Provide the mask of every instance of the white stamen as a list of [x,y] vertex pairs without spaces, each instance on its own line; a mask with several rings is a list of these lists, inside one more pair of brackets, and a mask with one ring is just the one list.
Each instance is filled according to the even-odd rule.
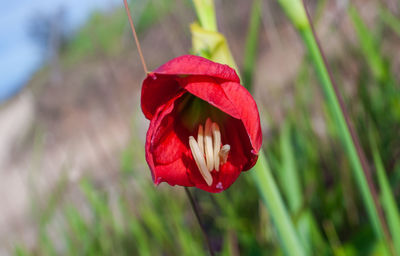
[[[220,165],[226,164],[230,150],[230,145],[226,144],[221,147],[222,143],[221,138],[221,132],[218,124],[212,121],[208,117],[204,126],[200,124],[198,130],[197,141],[193,136],[189,136],[189,144],[192,154],[200,173],[208,185],[209,187],[213,183],[213,179],[211,173],[215,167],[216,172],[220,170]],[[217,184],[217,188],[221,187],[222,191],[222,184]]]
[[197,141],[200,151],[204,157],[204,134],[203,125],[200,124],[199,127],[198,132]]
[[214,169],[213,150],[212,135],[211,131],[211,127],[212,123],[210,118],[207,118],[205,126],[204,138],[205,144],[205,149],[204,147],[206,157],[207,167],[210,172]]
[[221,136],[220,129],[217,123],[213,122],[211,128],[213,136],[213,150],[214,166],[216,171],[219,171],[220,161],[219,156],[218,156],[221,146]]
[[189,144],[193,157],[200,172],[206,182],[208,186],[211,186],[213,179],[210,173],[207,168],[207,167],[203,154],[202,154],[198,145],[194,137],[193,136],[189,136]]
[[230,149],[230,145],[228,144],[224,144],[226,145],[223,145],[219,152],[219,156],[221,157],[221,164],[225,164],[227,162],[228,156]]

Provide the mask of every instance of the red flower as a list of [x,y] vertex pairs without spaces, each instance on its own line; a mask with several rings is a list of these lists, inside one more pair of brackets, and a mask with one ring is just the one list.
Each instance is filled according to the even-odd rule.
[[255,101],[247,90],[240,83],[239,78],[234,70],[227,65],[219,64],[198,56],[186,55],[171,60],[149,74],[143,82],[141,98],[141,108],[146,118],[150,120],[150,124],[146,138],[146,159],[152,173],[153,181],[157,184],[165,181],[171,185],[194,186],[209,192],[220,192],[226,189],[235,181],[242,171],[248,170],[256,163],[262,140],[259,115]]

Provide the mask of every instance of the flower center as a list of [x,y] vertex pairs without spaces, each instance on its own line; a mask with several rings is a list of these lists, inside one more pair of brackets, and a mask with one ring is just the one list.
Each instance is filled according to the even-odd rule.
[[193,136],[189,136],[189,144],[193,157],[200,172],[207,184],[211,186],[213,179],[210,172],[214,170],[219,171],[220,166],[226,163],[230,149],[230,145],[226,144],[221,147],[221,134],[220,129],[217,123],[212,122],[210,118],[207,118],[204,128],[200,123],[198,130],[197,142]]

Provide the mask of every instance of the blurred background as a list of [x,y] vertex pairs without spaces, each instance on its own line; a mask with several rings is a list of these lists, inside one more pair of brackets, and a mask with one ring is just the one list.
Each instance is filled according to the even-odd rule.
[[[148,124],[140,109],[140,89],[144,74],[129,26],[122,0],[30,0],[3,2],[0,13],[0,255],[207,255],[205,242],[183,189],[165,184],[155,187],[144,158],[144,139]],[[234,57],[248,82],[253,84],[252,92],[259,106],[264,136],[264,149],[292,218],[308,251],[315,255],[379,255],[381,244],[377,243],[352,177],[348,160],[339,141],[335,126],[326,109],[317,79],[298,34],[276,1],[262,1],[261,15],[254,36],[249,31],[252,18],[252,1],[228,0],[215,0],[219,31],[226,36]],[[372,169],[381,161],[398,207],[400,194],[400,98],[399,94],[400,68],[400,2],[395,0],[362,0],[349,2],[345,0],[308,0],[308,5],[318,34]],[[217,253],[223,255],[282,255],[276,232],[249,173],[244,173],[231,188],[219,195],[192,190],[200,205],[207,232]],[[197,19],[190,0],[130,0],[130,7],[147,64],[152,70],[174,57],[189,53],[191,46],[190,24]],[[255,59],[246,63],[253,49]],[[377,150],[378,158],[371,156]]]

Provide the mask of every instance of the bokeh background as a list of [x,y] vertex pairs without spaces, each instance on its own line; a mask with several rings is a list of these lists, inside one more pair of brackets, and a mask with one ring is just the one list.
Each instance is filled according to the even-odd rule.
[[[207,255],[205,242],[183,189],[165,184],[155,187],[144,158],[144,140],[148,122],[140,111],[140,88],[144,75],[122,2],[117,0],[83,1],[26,0],[3,3],[0,16],[0,255]],[[351,174],[348,160],[339,141],[335,126],[327,111],[317,79],[298,34],[276,1],[263,1],[258,31],[255,59],[252,69],[252,92],[259,106],[264,136],[264,147],[281,192],[300,235],[313,255],[379,255],[381,244],[376,242]],[[343,0],[306,0],[323,47],[373,170],[375,165],[371,152],[378,150],[398,206],[400,194],[400,99],[399,93],[400,69],[400,2],[393,0],[363,0],[350,2]],[[219,195],[193,190],[214,249],[221,255],[281,255],[282,251],[273,224],[249,173],[244,173],[231,188]],[[130,0],[131,10],[147,65],[152,70],[174,57],[189,53],[191,46],[190,24],[197,19],[191,0]],[[226,37],[240,70],[244,70],[249,37],[248,32],[252,14],[252,1],[216,0],[218,28]]]

